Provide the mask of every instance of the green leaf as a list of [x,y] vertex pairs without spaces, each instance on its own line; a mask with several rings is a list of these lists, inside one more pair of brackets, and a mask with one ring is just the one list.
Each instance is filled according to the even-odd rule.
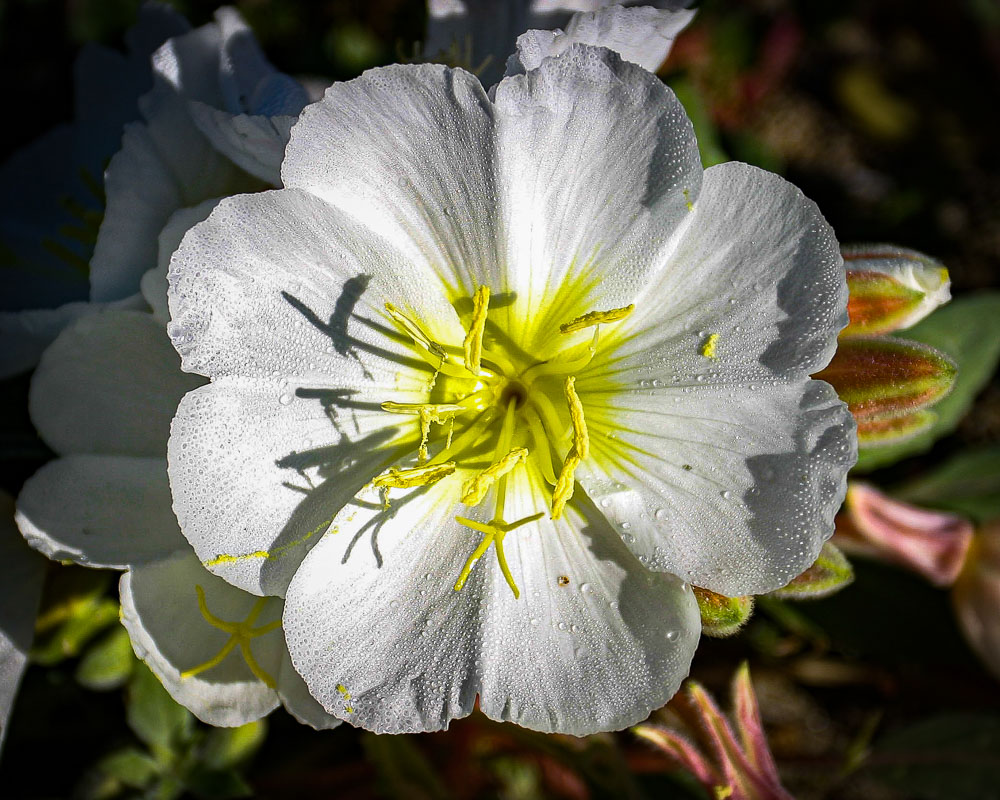
[[173,700],[153,673],[143,663],[137,663],[128,685],[126,700],[126,716],[128,724],[139,738],[153,749],[160,761],[171,761],[181,745],[190,741],[194,732],[194,718],[188,711]]
[[984,522],[1000,516],[1000,447],[991,446],[965,450],[935,469],[897,488],[893,493],[898,498],[917,505],[940,508],[964,514],[980,522]]
[[102,759],[97,766],[101,771],[125,786],[137,789],[145,788],[156,778],[160,771],[160,767],[154,759],[146,753],[134,748],[127,748],[115,752]]
[[1000,784],[1000,716],[981,714],[950,714],[927,719],[879,738],[861,770],[870,779],[875,779],[906,797],[915,800],[978,800],[995,795],[994,789]]
[[200,759],[203,764],[212,769],[219,770],[233,767],[250,759],[262,744],[267,734],[266,720],[263,719],[234,728],[213,728],[208,734],[203,745]]
[[80,684],[89,689],[99,691],[117,688],[125,684],[131,674],[135,659],[127,632],[121,627],[116,627],[89,648],[77,666],[75,677]]
[[119,604],[109,598],[91,597],[72,601],[69,610],[69,616],[54,632],[37,643],[32,653],[33,660],[45,666],[53,665],[66,658],[78,655],[90,640],[106,628],[118,620]]
[[234,798],[249,797],[253,795],[253,788],[235,771],[230,769],[222,770],[216,770],[208,769],[201,765],[197,765],[184,776],[183,781],[188,790],[197,797],[209,800],[216,798]]
[[971,406],[976,396],[991,378],[1000,359],[1000,292],[980,292],[960,298],[939,309],[912,328],[902,332],[901,338],[911,339],[935,347],[953,358],[958,363],[958,373],[952,393],[932,407],[938,418],[928,430],[901,444],[862,450],[855,471],[863,472],[892,464],[901,459],[927,450],[939,438],[953,431]]

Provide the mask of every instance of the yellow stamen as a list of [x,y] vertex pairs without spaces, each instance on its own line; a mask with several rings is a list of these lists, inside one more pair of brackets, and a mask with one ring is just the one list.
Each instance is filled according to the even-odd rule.
[[464,341],[464,355],[466,368],[475,375],[479,375],[483,349],[483,336],[487,317],[490,291],[487,286],[481,285],[477,290],[473,298],[474,306],[472,320],[469,331]]
[[447,356],[443,347],[434,341],[412,320],[392,304],[386,301],[385,308],[393,320],[411,339],[442,360]]
[[706,339],[702,345],[701,350],[701,355],[706,358],[713,359],[717,358],[716,352],[717,348],[717,343],[721,335],[717,333],[711,333]]
[[576,332],[595,325],[623,320],[631,314],[634,309],[634,303],[627,306],[605,311],[592,311],[578,317],[565,324],[560,325],[560,332],[564,334]]
[[280,619],[255,628],[252,625],[268,603],[268,598],[261,598],[257,600],[247,617],[241,622],[228,622],[216,616],[208,609],[204,591],[201,585],[195,586],[200,611],[204,619],[212,626],[230,634],[230,638],[214,657],[199,665],[180,673],[182,679],[191,677],[219,665],[237,646],[252,673],[269,688],[276,689],[276,683],[272,676],[261,668],[252,652],[250,645],[251,640],[277,629],[281,623]]
[[522,526],[538,520],[543,516],[545,512],[540,512],[507,524],[501,520],[495,520],[489,523],[483,523],[456,515],[456,520],[461,524],[484,534],[484,538],[467,560],[454,586],[456,592],[463,588],[476,562],[488,549],[490,544],[494,544],[500,569],[506,581],[514,594],[515,599],[519,598],[519,590],[509,569],[503,549],[503,540],[506,534]]
[[564,385],[564,392],[569,408],[573,429],[573,447],[581,459],[589,457],[589,437],[582,404],[575,389],[575,377],[571,376],[566,378]]
[[448,461],[440,464],[420,466],[408,469],[400,469],[392,467],[385,473],[374,478],[371,483],[377,488],[412,488],[432,484],[454,473],[456,468],[455,462]]
[[582,459],[589,456],[589,437],[582,404],[575,390],[575,377],[571,376],[566,379],[564,388],[573,427],[573,443],[567,455],[553,490],[551,519],[560,519],[568,500],[573,496],[575,484],[575,471]]
[[573,495],[575,483],[575,471],[581,460],[572,448],[565,460],[553,490],[552,501],[551,519],[555,520],[560,518],[568,501]]
[[388,401],[381,404],[382,409],[391,413],[415,415],[419,417],[421,436],[421,440],[418,449],[418,463],[423,463],[428,460],[428,451],[427,447],[431,423],[442,424],[450,419],[453,423],[454,415],[468,410],[465,406],[454,404],[428,404],[400,403]]
[[484,499],[489,489],[495,482],[515,468],[518,464],[524,462],[528,455],[528,449],[521,447],[517,447],[512,449],[496,462],[465,483],[461,497],[461,501],[467,505],[476,505]]

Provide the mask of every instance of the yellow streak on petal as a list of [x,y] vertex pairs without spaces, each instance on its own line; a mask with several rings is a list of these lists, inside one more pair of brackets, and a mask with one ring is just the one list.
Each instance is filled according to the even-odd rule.
[[526,460],[529,451],[522,447],[515,447],[489,467],[465,483],[460,501],[467,505],[476,505],[484,499],[489,489],[495,482],[515,468],[520,463]]
[[633,303],[627,306],[605,311],[592,311],[575,318],[569,322],[560,325],[560,332],[564,334],[576,332],[595,325],[623,320],[630,315],[635,307]]
[[721,335],[717,333],[711,333],[706,339],[702,345],[701,350],[701,355],[706,358],[713,359],[717,359],[717,343]]
[[481,285],[477,290],[473,298],[473,314],[470,329],[463,343],[465,364],[466,368],[475,375],[479,374],[483,349],[483,336],[487,318],[490,290],[487,286]]

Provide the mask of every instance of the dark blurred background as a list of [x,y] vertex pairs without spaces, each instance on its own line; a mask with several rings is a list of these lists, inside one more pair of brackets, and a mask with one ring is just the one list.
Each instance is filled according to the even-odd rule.
[[[895,0],[706,0],[660,72],[695,117],[706,162],[736,158],[782,173],[816,200],[844,243],[889,242],[924,251],[949,266],[955,295],[1000,284],[1000,4],[995,0],[958,0],[948,3]],[[763,605],[745,631],[732,640],[703,642],[693,672],[724,700],[727,680],[740,660],[750,658],[775,754],[789,788],[802,798],[1000,797],[1000,756],[975,759],[935,781],[912,771],[914,752],[933,759],[951,735],[974,730],[982,747],[1000,755],[1000,689],[967,650],[955,628],[946,594],[898,570],[860,563],[855,586],[827,600],[799,606]],[[277,711],[269,720],[270,734],[245,773],[254,794],[264,797],[503,797],[707,797],[625,733],[576,741],[495,725],[475,715],[446,733],[420,737],[373,737],[345,727],[316,735]],[[0,159],[72,115],[72,61],[84,41],[120,47],[139,0],[0,0],[0,61],[7,121],[0,129]],[[86,692],[75,681],[72,661],[29,670],[0,767],[0,797],[65,797],[82,791],[96,763],[113,748],[131,740],[120,692]],[[237,3],[275,66],[292,75],[347,79],[370,67],[413,57],[427,15],[421,0],[247,0]],[[957,431],[925,455],[897,464],[875,478],[891,484],[972,445],[1000,445],[1000,383],[993,378]],[[918,747],[872,768],[850,769],[880,735],[914,730]],[[5,467],[4,485],[11,492],[47,456],[27,445],[14,465]],[[22,404],[28,379],[12,382],[5,430],[28,425]],[[209,21],[217,3],[201,0],[171,2],[196,25]],[[105,581],[99,592],[113,593],[111,576],[88,574],[79,581]],[[939,739],[920,740],[920,724],[932,719]]]

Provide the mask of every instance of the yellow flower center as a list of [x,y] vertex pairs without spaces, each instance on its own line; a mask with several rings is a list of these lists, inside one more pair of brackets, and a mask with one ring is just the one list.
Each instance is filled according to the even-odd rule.
[[[455,582],[455,591],[462,589],[477,560],[493,545],[501,571],[516,598],[520,593],[504,556],[503,544],[506,534],[549,515],[559,520],[574,492],[576,467],[590,456],[590,438],[584,406],[576,390],[576,375],[590,363],[598,349],[601,325],[621,321],[633,311],[633,306],[589,312],[564,322],[551,335],[566,341],[544,349],[555,354],[540,361],[519,348],[500,326],[490,321],[490,289],[482,285],[473,295],[466,336],[460,347],[434,340],[419,322],[387,302],[385,310],[406,344],[432,369],[426,403],[383,402],[381,408],[389,413],[413,416],[419,429],[413,437],[416,465],[408,468],[394,466],[372,480],[388,509],[391,490],[433,485],[459,470],[471,473],[455,500],[471,508],[491,503],[493,510],[481,519],[456,515],[457,522],[483,535]],[[509,478],[517,469],[535,468],[550,489],[547,507],[518,520],[506,521],[505,512]],[[581,343],[573,334],[593,328],[593,337]]]

